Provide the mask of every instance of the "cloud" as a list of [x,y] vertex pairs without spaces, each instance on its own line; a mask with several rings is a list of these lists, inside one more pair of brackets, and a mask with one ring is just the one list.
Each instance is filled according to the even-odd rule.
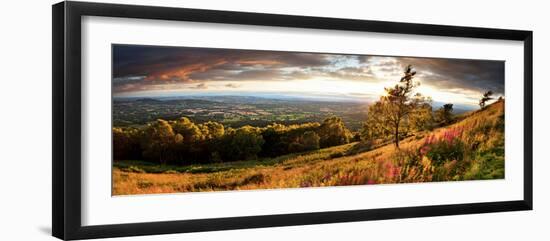
[[229,83],[223,86],[226,86],[224,87],[231,88],[239,88],[241,85],[233,83]]
[[193,89],[208,89],[208,85],[207,87],[206,83],[200,83],[195,86],[189,88]]
[[127,84],[140,82],[146,78],[146,76],[125,76],[127,77],[123,77],[113,78],[113,83],[118,84]]
[[[228,81],[232,84],[224,84],[226,88],[240,88],[239,81],[284,81],[317,79],[371,82],[384,82],[398,81],[406,66],[411,64],[418,73],[416,79],[427,85],[444,91],[457,92],[463,90],[471,90],[477,92],[491,90],[499,95],[504,93],[504,61],[471,60],[357,55],[325,54],[254,50],[241,50],[206,48],[115,45],[113,49],[113,89],[114,93],[125,92],[169,89],[176,88],[208,89],[205,82]],[[187,86],[194,83],[192,87]]]
[[403,65],[412,64],[418,72],[417,78],[421,79],[424,84],[428,84],[435,87],[443,89],[474,89],[481,92],[489,90],[502,95],[504,94],[504,61],[490,61],[451,59],[423,58],[404,58],[399,60]]
[[297,53],[268,51],[238,50],[203,48],[180,48],[164,47],[115,45],[113,49],[113,78],[120,78],[139,75],[146,76],[148,81],[157,82],[192,82],[192,74],[205,73],[202,77],[208,79],[217,77],[213,75],[206,77],[210,74],[227,74],[227,71],[252,70],[259,68],[270,70],[277,68],[292,67],[305,67],[320,66],[328,64],[327,56],[322,54]]
[[263,65],[268,66],[284,64],[280,62],[275,60],[239,60],[241,61],[236,61],[237,64],[245,66],[248,65]]
[[373,79],[390,81],[397,80],[401,77],[406,66],[411,65],[417,72],[416,78],[423,85],[428,85],[437,88],[442,91],[457,92],[464,90],[475,90],[475,92],[482,92],[490,90],[500,95],[504,95],[504,61],[478,60],[453,59],[433,58],[403,57],[368,56],[359,58],[361,63],[369,67],[374,76]]
[[368,81],[366,80],[372,81],[375,76],[374,73],[370,67],[366,66],[361,66],[359,67],[347,67],[341,68],[335,71],[330,72],[329,71],[328,76],[339,79],[349,80]]

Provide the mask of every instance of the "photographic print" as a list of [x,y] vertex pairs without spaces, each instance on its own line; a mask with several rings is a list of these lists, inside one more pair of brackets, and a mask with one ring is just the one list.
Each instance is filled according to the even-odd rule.
[[112,195],[119,195],[321,187],[499,179],[504,179],[504,105],[504,61],[394,56],[185,47],[152,46],[113,44],[112,52]]

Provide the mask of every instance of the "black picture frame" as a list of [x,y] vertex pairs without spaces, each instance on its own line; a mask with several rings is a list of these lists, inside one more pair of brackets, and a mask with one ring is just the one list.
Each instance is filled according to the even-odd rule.
[[[532,118],[533,114],[532,77],[533,32],[527,31],[451,26],[314,17],[176,8],[80,2],[61,2],[52,6],[53,39],[52,43],[53,81],[53,114],[52,127],[53,159],[52,230],[53,236],[63,239],[80,239],[159,234],[283,226],[404,218],[480,213],[527,210],[532,210],[533,199],[532,178]],[[81,225],[81,92],[81,20],[82,16],[98,16],[143,19],[150,19],[269,26],[358,31],[385,33],[459,37],[524,41],[524,188],[523,199],[509,201],[393,208],[273,215],[156,222],[141,222],[136,219],[136,223],[92,226]]]

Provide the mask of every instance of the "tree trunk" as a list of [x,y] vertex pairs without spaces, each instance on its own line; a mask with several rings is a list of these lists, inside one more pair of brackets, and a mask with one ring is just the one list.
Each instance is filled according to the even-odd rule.
[[395,130],[395,145],[398,150],[399,148],[399,124],[397,124]]
[[164,157],[163,152],[164,154],[164,151],[162,147],[159,154],[160,158],[160,164],[163,165],[165,164],[165,161],[163,157]]

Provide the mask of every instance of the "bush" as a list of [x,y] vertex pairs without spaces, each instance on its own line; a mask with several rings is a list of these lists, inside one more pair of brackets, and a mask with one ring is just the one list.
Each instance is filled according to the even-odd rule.
[[345,156],[346,155],[342,152],[334,152],[336,153],[331,153],[329,157],[332,159],[335,158],[337,158]]
[[292,153],[297,152],[301,152],[305,150],[305,148],[303,144],[295,142],[294,142],[290,144],[288,148],[288,152]]
[[261,184],[270,180],[269,176],[262,173],[258,173],[247,177],[240,183],[240,185],[257,184]]
[[442,137],[438,138],[432,135],[427,137],[425,142],[419,151],[421,156],[425,156],[428,158],[437,166],[441,165],[448,161],[459,160],[464,160],[465,143],[459,138],[462,133],[462,129],[449,129],[444,133]]
[[315,132],[311,131],[307,131],[302,135],[301,140],[304,150],[308,150],[306,151],[312,150],[316,150],[320,148],[320,137]]

